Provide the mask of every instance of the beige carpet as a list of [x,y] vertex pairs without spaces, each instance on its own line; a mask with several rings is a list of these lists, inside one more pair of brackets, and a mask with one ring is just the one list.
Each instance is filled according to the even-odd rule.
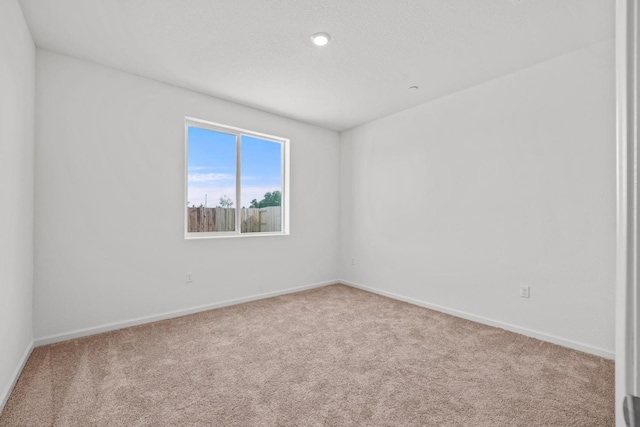
[[614,426],[614,364],[607,360],[340,285],[336,285],[51,345],[35,349],[0,419],[0,426],[469,426]]

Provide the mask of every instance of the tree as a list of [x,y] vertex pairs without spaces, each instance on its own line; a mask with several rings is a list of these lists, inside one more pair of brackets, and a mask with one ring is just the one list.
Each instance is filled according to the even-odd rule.
[[230,198],[225,195],[223,195],[219,200],[218,207],[227,208],[231,208],[233,205],[233,203]]
[[251,200],[250,208],[261,208],[271,206],[281,206],[281,191],[274,191],[265,193],[264,198],[259,202],[255,199]]

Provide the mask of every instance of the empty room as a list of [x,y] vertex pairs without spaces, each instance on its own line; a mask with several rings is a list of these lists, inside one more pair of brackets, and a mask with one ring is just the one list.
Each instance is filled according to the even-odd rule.
[[640,337],[638,300],[637,123],[638,7],[635,0],[241,0],[0,0],[0,426],[640,426]]

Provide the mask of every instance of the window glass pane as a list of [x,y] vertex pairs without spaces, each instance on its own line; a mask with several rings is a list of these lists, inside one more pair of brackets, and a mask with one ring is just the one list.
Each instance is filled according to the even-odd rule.
[[282,232],[282,143],[244,135],[241,135],[241,196],[242,200],[241,221],[241,232],[245,233],[262,232]]
[[188,130],[188,175],[187,182],[188,218],[188,232],[224,232],[235,231],[236,185],[236,135],[190,126]]

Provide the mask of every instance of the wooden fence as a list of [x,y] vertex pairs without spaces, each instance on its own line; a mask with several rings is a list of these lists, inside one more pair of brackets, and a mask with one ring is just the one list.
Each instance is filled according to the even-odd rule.
[[[188,207],[188,232],[227,232],[235,230],[235,222],[236,208],[220,208]],[[275,207],[255,208],[241,208],[241,232],[245,233],[260,232],[280,232],[282,229],[281,206],[273,206]]]

